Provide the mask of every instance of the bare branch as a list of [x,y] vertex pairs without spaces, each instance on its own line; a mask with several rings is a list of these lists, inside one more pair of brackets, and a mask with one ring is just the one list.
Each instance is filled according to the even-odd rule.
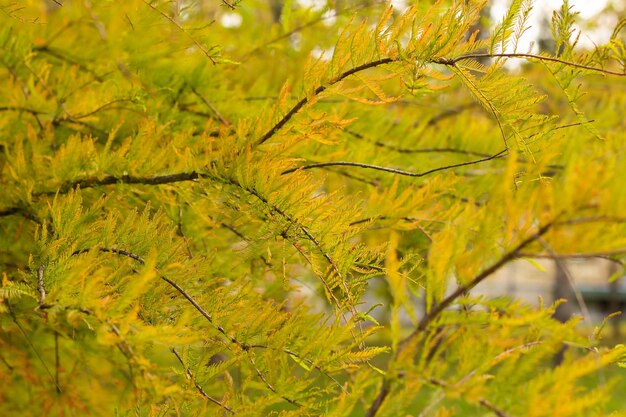
[[496,407],[495,405],[483,398],[479,398],[478,403],[479,401],[479,404],[493,412],[499,417],[510,417],[510,415],[502,410]]
[[553,259],[579,259],[602,258],[609,258],[615,256],[626,255],[626,248],[616,249],[607,251],[595,252],[566,253],[540,253],[522,252],[518,253],[518,257],[523,258]]
[[491,58],[496,58],[500,57],[505,58],[534,59],[541,61],[553,62],[576,68],[588,70],[614,76],[626,76],[626,73],[622,73],[604,69],[576,63],[577,62],[567,61],[559,58],[527,53],[497,53],[493,54],[487,53],[477,53],[475,54],[466,54],[452,59],[440,58],[432,60],[433,63],[436,63],[449,66],[454,66],[457,62],[470,59]]
[[84,64],[60,52],[56,48],[52,48],[46,45],[32,48],[34,51],[44,53],[65,62],[69,64],[77,67],[83,71],[92,75],[97,82],[103,82],[104,78],[93,70],[88,67]]
[[60,361],[59,352],[59,347],[58,338],[59,334],[56,330],[54,333],[55,356],[55,382],[57,395],[61,393],[60,389],[59,380]]
[[589,325],[591,325],[592,321],[590,313],[588,308],[580,291],[577,286],[575,281],[568,267],[549,244],[540,238],[538,241],[549,253],[558,267],[565,275],[573,291],[578,304],[583,314],[584,319],[586,320]]
[[283,399],[288,402],[299,407],[303,407],[298,402],[292,399],[282,395],[278,393],[274,387],[269,383],[261,371],[257,367],[253,357],[252,357],[248,351],[248,357],[256,372],[259,377],[269,390],[278,395]]
[[386,148],[399,153],[409,154],[426,153],[452,153],[485,157],[492,156],[489,154],[455,148],[446,147],[434,148],[405,148],[392,145],[379,141],[370,139],[361,133],[346,129],[345,132],[356,138],[365,140],[373,144],[378,147]]
[[4,300],[7,306],[11,317],[13,321],[20,331],[24,337],[27,343],[43,366],[46,372],[52,381],[58,393],[63,392],[57,382],[57,381],[44,360],[41,354],[37,349],[23,327],[19,322],[8,300]]
[[334,162],[316,163],[288,169],[282,172],[281,175],[292,173],[300,170],[304,170],[318,168],[333,166],[347,166],[382,171],[404,176],[415,177],[422,177],[437,172],[465,166],[477,164],[495,159],[501,156],[507,152],[507,148],[497,153],[486,158],[435,168],[421,173],[406,171],[398,169],[375,165],[355,162],[339,161]]
[[124,102],[129,102],[131,103],[135,101],[130,98],[122,98],[120,99],[115,99],[111,101],[101,105],[93,110],[87,112],[79,115],[73,115],[69,120],[76,121],[74,120],[85,118],[108,108],[116,104]]
[[0,112],[3,111],[25,112],[37,116],[35,115],[45,114],[45,112],[21,106],[0,106]]
[[228,127],[232,124],[231,123],[221,115],[221,114],[207,99],[194,88],[192,87],[191,89],[194,94],[211,110],[222,124]]
[[418,222],[438,223],[442,224],[446,224],[447,222],[441,220],[431,219],[426,219],[410,217],[399,217],[379,216],[375,216],[354,221],[349,224],[350,226],[354,226],[365,223],[372,222],[378,220],[400,220],[411,223]]

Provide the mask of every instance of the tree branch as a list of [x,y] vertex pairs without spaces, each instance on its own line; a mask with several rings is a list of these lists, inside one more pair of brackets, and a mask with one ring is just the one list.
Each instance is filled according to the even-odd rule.
[[[394,58],[383,58],[378,60],[369,62],[352,68],[340,74],[331,80],[325,85],[318,86],[313,92],[313,96],[317,96],[323,92],[329,87],[356,73],[390,63],[395,62]],[[297,113],[309,102],[309,97],[304,97],[293,106],[279,121],[255,142],[253,146],[254,147],[261,145],[271,138]]]
[[477,53],[475,54],[470,54],[462,55],[458,57],[450,59],[444,58],[433,59],[431,62],[449,66],[454,66],[457,62],[470,59],[491,58],[496,58],[500,57],[505,58],[532,59],[543,61],[558,63],[572,67],[598,72],[605,74],[619,76],[626,76],[626,74],[604,69],[576,63],[558,58],[527,53]]
[[362,139],[367,141],[378,147],[386,148],[399,153],[409,154],[426,153],[452,153],[477,156],[480,157],[487,157],[491,156],[490,154],[448,147],[434,148],[405,148],[392,145],[379,141],[370,139],[361,133],[346,129],[345,132],[358,139]]
[[[81,189],[92,188],[105,185],[124,184],[155,185],[160,185],[193,181],[209,177],[194,171],[171,174],[158,175],[147,177],[140,177],[129,175],[115,176],[117,175],[108,175],[100,178],[94,177],[87,178],[75,181],[71,181],[60,184],[57,189],[58,191],[43,191],[32,193],[36,197],[47,195],[64,194],[72,190],[80,187]],[[7,208],[2,211],[13,210],[13,208]]]
[[188,378],[194,385],[200,394],[208,400],[219,406],[227,411],[232,414],[237,414],[234,410],[229,407],[216,399],[210,396],[204,391],[202,387],[195,379],[191,371],[184,363],[182,358],[176,350],[175,348],[171,348],[170,350],[176,357],[182,366]]
[[404,176],[415,177],[422,177],[437,172],[465,166],[477,164],[495,159],[501,156],[507,152],[507,148],[497,153],[488,157],[476,160],[455,164],[443,166],[419,173],[381,166],[356,162],[340,161],[332,162],[316,163],[288,169],[282,172],[281,175],[285,175],[296,171],[333,166],[347,166],[382,171]]
[[538,253],[522,252],[518,253],[518,257],[523,258],[554,259],[578,259],[601,258],[609,258],[613,256],[618,256],[626,254],[626,248],[621,248],[612,250],[597,252],[566,253]]
[[219,121],[221,123],[225,126],[228,127],[232,124],[231,123],[221,115],[221,114],[203,95],[198,92],[195,88],[191,87],[191,91],[213,112]]

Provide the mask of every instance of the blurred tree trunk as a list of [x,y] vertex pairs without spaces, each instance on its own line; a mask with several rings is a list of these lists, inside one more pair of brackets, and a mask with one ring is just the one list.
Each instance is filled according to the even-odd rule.
[[282,0],[269,0],[269,4],[273,23],[278,23],[280,22],[283,6],[284,4]]
[[[567,301],[558,306],[553,317],[558,321],[563,323],[570,319],[574,311],[573,303],[574,297],[573,290],[567,274],[565,263],[556,259],[554,261],[555,271],[553,289],[553,300],[557,301],[562,299]],[[554,357],[554,365],[557,366],[562,362],[565,350],[563,347]]]
[[[608,283],[609,296],[608,313],[610,314],[615,312],[620,311],[620,307],[619,280],[614,279]],[[621,337],[620,324],[621,318],[617,317],[612,320],[613,336],[616,340]],[[611,262],[608,269],[608,275],[610,278],[619,271],[620,267],[617,263]]]

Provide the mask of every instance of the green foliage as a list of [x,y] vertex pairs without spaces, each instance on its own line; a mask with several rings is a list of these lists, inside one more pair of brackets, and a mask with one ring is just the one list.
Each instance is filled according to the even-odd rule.
[[[527,29],[532,1],[515,1],[489,38],[473,33],[485,1],[423,1],[400,12],[376,1],[308,9],[295,2],[179,2],[136,0],[121,2],[30,2],[1,6],[0,193],[0,415],[85,415],[396,416],[401,415],[608,416],[614,383],[604,377],[626,361],[625,346],[599,346],[601,325],[590,339],[576,318],[562,324],[553,318],[556,305],[533,307],[514,300],[472,295],[473,288],[511,261],[544,256],[608,257],[620,263],[626,254],[624,119],[614,111],[626,105],[623,84],[625,54],[619,24],[609,43],[587,52],[576,49],[575,14],[566,2],[553,19],[554,53],[520,53],[518,41]],[[239,28],[219,23],[228,16],[243,19]],[[522,59],[528,63],[511,71],[504,63]],[[564,349],[563,361],[556,367],[551,362]]]

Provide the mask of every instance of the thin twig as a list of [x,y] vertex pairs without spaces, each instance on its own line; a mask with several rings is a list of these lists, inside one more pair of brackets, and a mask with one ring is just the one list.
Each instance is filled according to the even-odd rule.
[[45,114],[45,112],[30,108],[22,106],[0,106],[0,112],[4,111],[25,112],[34,115],[34,116],[42,114]]
[[435,223],[446,224],[447,222],[441,220],[431,219],[426,219],[410,217],[401,217],[379,216],[373,216],[375,217],[370,217],[354,221],[349,224],[350,226],[354,226],[365,223],[372,222],[376,220],[400,220],[408,222],[422,222]]
[[182,207],[179,203],[178,212],[178,221],[177,223],[179,235],[183,238],[188,253],[189,259],[193,258],[193,253],[191,249],[190,243],[183,230],[182,217],[183,213],[182,212]]
[[43,366],[56,388],[57,392],[62,392],[60,387],[57,382],[54,376],[40,353],[35,347],[33,343],[28,335],[25,330],[19,322],[11,306],[7,300],[6,304],[13,321],[21,332],[30,348],[31,348]]
[[278,393],[274,387],[269,383],[263,374],[258,367],[257,367],[253,357],[251,356],[249,352],[248,351],[248,356],[251,363],[255,369],[256,372],[259,377],[269,390],[278,395],[283,399],[288,402],[299,407],[303,406],[296,401],[290,398],[284,396]]
[[587,324],[591,325],[592,323],[591,315],[582,295],[579,290],[573,277],[569,269],[565,263],[562,258],[560,258],[552,247],[547,242],[540,238],[538,241],[548,252],[551,256],[558,267],[565,275],[573,291],[580,308],[583,314],[584,319],[587,321]]
[[[57,190],[43,191],[33,193],[34,197],[54,195],[58,193],[64,194],[77,188],[84,189],[107,185],[122,184],[160,185],[184,182],[195,181],[199,179],[208,177],[195,171],[184,172],[173,174],[159,175],[147,177],[140,177],[128,175],[117,176],[115,175],[108,175],[100,178],[96,177],[85,178],[80,180],[66,182],[57,186]],[[7,208],[2,211],[10,210],[14,208]]]
[[57,390],[56,389],[57,395],[61,393],[59,386],[59,376],[60,364],[59,347],[58,338],[59,334],[56,330],[54,333],[55,355],[55,382]]
[[231,408],[224,404],[218,400],[210,396],[206,393],[202,387],[195,379],[191,371],[184,363],[182,358],[179,354],[175,348],[171,348],[170,350],[176,357],[182,366],[185,371],[187,377],[194,385],[200,394],[208,400],[219,406],[232,414],[236,414],[236,412]]
[[345,132],[356,138],[365,140],[373,144],[378,147],[382,147],[400,153],[408,154],[427,153],[452,153],[485,157],[491,156],[490,154],[448,147],[434,148],[405,148],[392,145],[383,142],[370,139],[361,133],[346,129]]
[[150,3],[146,0],[142,0],[145,4],[168,20],[187,36],[209,59],[213,65],[217,64],[216,60],[210,55],[209,51],[192,36],[177,22],[170,16],[163,12],[159,9]]
[[609,258],[613,256],[626,255],[626,248],[621,248],[608,251],[598,252],[565,253],[552,253],[548,251],[548,253],[542,253],[520,252],[517,257],[524,258],[553,259],[579,259],[602,258]]
[[[516,258],[521,251],[527,246],[536,241],[549,231],[555,222],[550,222],[538,228],[537,232],[525,239],[489,267],[485,269],[464,285],[459,286],[456,290],[438,304],[427,313],[418,324],[413,332],[400,343],[396,352],[396,356],[403,352],[418,335],[427,328],[427,326],[458,298],[469,291],[510,261]],[[376,398],[370,406],[366,413],[366,417],[374,417],[390,392],[390,381],[386,378]]]
[[[302,232],[306,237],[318,250],[339,278],[353,313],[356,317],[356,311],[354,311],[354,303],[350,292],[343,277],[343,276],[336,263],[328,253],[322,246],[318,239],[311,233],[307,227],[303,225],[280,208],[272,204],[262,195],[255,190],[244,186],[237,181],[229,178],[226,182],[239,188],[255,197],[269,208],[270,210],[286,220]],[[337,304],[338,309],[341,305],[324,278],[320,276],[320,279],[329,293],[329,295]]]
[[101,105],[93,110],[87,112],[82,114],[78,115],[71,116],[70,120],[75,121],[75,120],[85,118],[108,108],[115,104],[123,102],[134,102],[135,100],[128,98],[122,98],[120,99],[115,99],[111,101]]
[[497,153],[486,158],[455,164],[443,166],[419,173],[381,166],[355,162],[343,161],[316,163],[288,169],[282,172],[281,175],[292,173],[300,170],[304,170],[318,168],[333,166],[347,166],[382,171],[404,176],[415,177],[422,177],[437,172],[465,166],[477,164],[495,159],[501,156],[507,152],[507,148]]
[[99,82],[103,82],[104,78],[93,70],[88,67],[84,64],[59,52],[57,49],[53,49],[46,45],[42,46],[32,48],[34,51],[44,53],[67,63],[73,65],[77,67],[83,71],[88,73],[92,75],[95,80]]
[[7,361],[1,353],[0,355],[0,361],[6,366],[8,370],[12,372],[14,369],[14,367],[7,362]]
[[366,178],[355,175],[345,170],[339,169],[334,169],[326,167],[321,168],[333,173],[347,178],[353,180],[357,181],[376,188],[380,187],[380,183],[378,181],[378,177],[371,180]]
[[595,216],[575,218],[562,221],[554,224],[555,226],[566,225],[572,225],[590,223],[596,222],[619,223],[626,223],[626,217],[614,216],[598,215],[600,216]]
[[527,53],[478,53],[474,54],[470,54],[462,55],[458,57],[450,59],[442,58],[432,60],[431,62],[451,66],[462,60],[488,58],[497,58],[499,57],[508,58],[533,59],[557,63],[572,67],[598,72],[605,74],[619,76],[626,76],[626,73],[622,73],[604,69],[576,63],[571,61],[568,61],[558,58]]
[[502,138],[504,142],[504,146],[508,149],[508,146],[506,134],[504,130],[503,124],[500,118],[500,114],[498,110],[493,106],[492,102],[488,98],[484,96],[483,92],[478,88],[476,86],[472,80],[454,63],[450,65],[457,71],[455,71],[460,77],[464,79],[467,84],[471,85],[471,89],[475,90],[481,97],[487,105],[494,116],[498,125]]
[[221,123],[227,127],[231,125],[229,121],[223,117],[219,111],[201,94],[194,88],[192,86],[191,90],[215,115]]
[[554,223],[550,222],[538,228],[537,232],[525,239],[512,249],[501,257],[498,261],[482,271],[467,283],[458,287],[455,291],[445,298],[423,317],[414,331],[403,341],[399,345],[400,350],[404,349],[408,344],[413,339],[430,324],[433,320],[459,297],[469,291],[510,261],[518,257],[518,253],[526,247],[539,239],[552,228]]

